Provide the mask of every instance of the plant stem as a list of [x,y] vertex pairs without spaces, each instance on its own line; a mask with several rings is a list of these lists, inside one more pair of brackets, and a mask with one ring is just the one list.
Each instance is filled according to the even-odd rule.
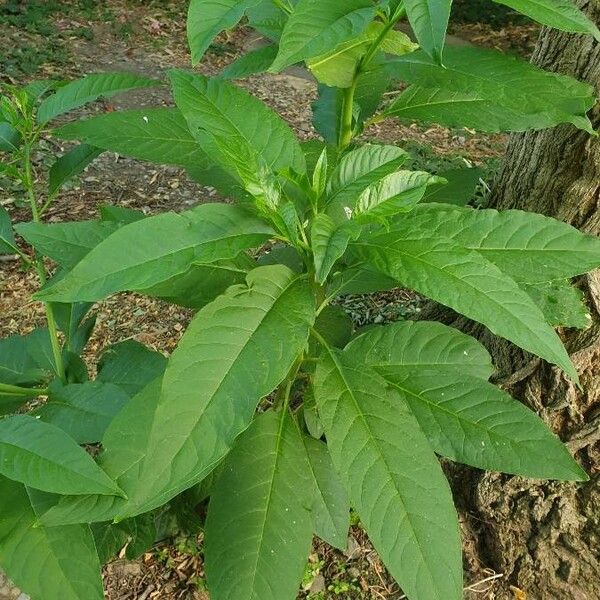
[[352,141],[354,133],[353,123],[354,111],[354,98],[357,86],[359,73],[358,68],[351,86],[345,89],[344,93],[341,118],[339,149],[342,150],[346,148]]
[[293,10],[290,6],[286,4],[281,0],[273,0],[273,3],[279,8],[287,14],[292,14]]
[[282,406],[283,410],[286,410],[289,404],[291,389],[297,377],[298,372],[304,360],[304,351],[297,359],[293,365],[286,379],[280,384],[275,402],[275,406]]
[[353,122],[354,106],[354,99],[356,92],[359,77],[364,71],[377,52],[381,44],[398,21],[404,16],[406,11],[403,7],[399,7],[390,20],[386,23],[377,37],[370,46],[366,53],[359,62],[356,68],[353,80],[352,85],[344,90],[339,141],[338,145],[340,150],[344,150],[352,141],[354,134]]
[[0,395],[18,395],[27,396],[48,395],[48,388],[29,388],[1,383],[0,384]]
[[[66,384],[66,378],[65,371],[54,312],[52,305],[48,302],[44,302],[45,312],[55,365],[56,372],[62,382]],[[29,142],[24,145],[24,166],[25,176],[24,181],[28,196],[33,222],[40,223],[40,214],[35,195],[31,161],[31,144]],[[43,262],[43,258],[36,253],[34,263],[41,286],[45,284],[47,280],[45,267]]]

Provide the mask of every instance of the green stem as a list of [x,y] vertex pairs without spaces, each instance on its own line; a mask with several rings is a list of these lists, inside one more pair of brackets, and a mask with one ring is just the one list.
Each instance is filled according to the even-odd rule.
[[378,51],[380,46],[395,25],[406,13],[405,9],[402,5],[384,26],[379,34],[360,61],[356,68],[353,80],[352,85],[344,90],[344,95],[342,109],[339,145],[339,150],[344,150],[352,141],[354,134],[353,122],[354,104],[354,99],[356,92],[359,77],[364,71]]
[[353,120],[354,114],[354,99],[358,82],[359,71],[357,70],[351,86],[345,89],[344,92],[341,119],[339,146],[339,150],[344,150],[352,141],[354,134]]
[[[44,301],[45,312],[55,365],[56,372],[62,382],[66,384],[66,376],[58,334],[58,330],[52,304]],[[31,143],[29,142],[24,145],[24,161],[25,181],[33,222],[40,223],[40,214],[34,190],[34,186],[31,162]],[[45,284],[47,280],[46,272],[42,257],[36,254],[34,263],[41,286]]]
[[329,344],[328,343],[315,328],[311,328],[311,335],[322,345],[327,348],[329,348]]
[[47,388],[30,388],[0,383],[0,395],[16,395],[29,396],[48,395],[49,392]]
[[283,11],[289,15],[292,14],[293,10],[290,6],[286,4],[281,0],[273,0],[273,3]]
[[304,351],[299,357],[298,357],[285,380],[280,384],[275,402],[275,406],[282,406],[283,410],[286,410],[289,404],[291,391],[293,384],[296,380],[298,372],[304,360]]

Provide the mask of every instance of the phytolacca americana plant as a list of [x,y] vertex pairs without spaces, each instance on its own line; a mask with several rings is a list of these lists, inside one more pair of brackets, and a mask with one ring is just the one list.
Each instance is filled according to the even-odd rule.
[[[576,383],[578,376],[553,326],[585,327],[589,320],[581,298],[568,280],[600,265],[600,241],[553,219],[517,211],[477,210],[458,204],[467,197],[452,173],[437,175],[407,169],[408,155],[401,147],[355,141],[370,123],[395,116],[491,131],[537,129],[567,122],[592,131],[586,113],[596,102],[591,87],[493,51],[466,48],[442,50],[450,3],[353,1],[197,2],[190,4],[188,31],[194,61],[200,59],[214,37],[243,17],[273,43],[242,57],[214,79],[178,70],[169,74],[176,107],[117,112],[67,124],[54,132],[60,137],[83,140],[88,147],[184,167],[196,181],[218,188],[232,203],[203,204],[187,211],[149,217],[112,210],[99,221],[47,225],[37,222],[17,225],[19,235],[63,268],[35,297],[51,306],[87,306],[121,290],[146,294],[195,308],[195,316],[167,364],[148,351],[134,363],[117,349],[103,361],[96,384],[113,385],[126,393],[122,403],[93,435],[82,436],[76,419],[57,419],[48,408],[63,389],[49,384],[50,399],[35,416],[9,416],[0,423],[2,490],[12,498],[0,532],[0,564],[16,581],[37,598],[102,598],[96,549],[124,530],[130,542],[165,504],[176,508],[184,498],[210,499],[205,527],[206,571],[211,598],[277,600],[296,596],[313,534],[340,548],[346,541],[351,505],[386,565],[411,600],[448,600],[462,597],[461,547],[456,511],[436,454],[476,467],[532,477],[584,481],[587,475],[539,417],[488,381],[493,371],[489,354],[476,340],[438,323],[405,321],[357,332],[335,301],[338,296],[406,286],[453,309],[559,367]],[[299,142],[288,125],[263,103],[227,81],[265,70],[276,71],[304,61],[321,83],[314,109],[316,127],[325,141]],[[597,28],[569,4],[546,0],[535,4],[514,1],[509,4],[544,23],[598,36]],[[86,95],[80,91],[107,76],[92,76],[65,86],[46,99],[55,115],[106,92],[100,86]],[[411,85],[386,105],[381,98],[395,79]],[[394,28],[407,15],[422,50]],[[68,547],[83,562],[78,577],[60,558]],[[56,582],[42,591],[34,566],[44,551],[44,578]],[[102,444],[95,462],[76,444],[83,441]]]

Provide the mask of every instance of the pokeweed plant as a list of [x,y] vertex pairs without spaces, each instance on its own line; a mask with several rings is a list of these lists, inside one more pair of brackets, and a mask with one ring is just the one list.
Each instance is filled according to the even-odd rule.
[[[445,178],[404,168],[409,155],[398,146],[360,140],[368,125],[394,117],[490,131],[522,131],[570,123],[594,134],[586,114],[596,101],[591,87],[492,50],[443,47],[451,0],[298,0],[193,0],[189,6],[188,35],[194,63],[199,62],[215,36],[244,19],[270,43],[239,58],[215,78],[175,69],[169,75],[175,106],[113,112],[51,128],[50,121],[99,97],[158,83],[135,75],[97,74],[63,85],[34,84],[22,89],[7,87],[2,101],[1,148],[8,158],[1,171],[19,182],[29,199],[32,221],[13,228],[35,251],[23,250],[4,209],[0,215],[1,248],[38,271],[41,287],[34,297],[45,305],[48,328],[0,342],[0,484],[1,488],[0,565],[34,600],[102,599],[100,566],[126,543],[133,556],[154,540],[157,517],[168,509],[189,515],[196,504],[210,498],[205,525],[205,564],[211,599],[281,600],[295,597],[314,533],[337,548],[345,546],[351,505],[387,567],[410,600],[457,600],[462,597],[461,543],[451,493],[436,455],[481,468],[529,477],[582,481],[588,476],[538,416],[488,381],[494,370],[488,353],[474,338],[436,322],[404,321],[357,331],[335,301],[339,296],[404,286],[449,307],[562,369],[577,384],[577,373],[553,326],[585,327],[589,320],[582,298],[568,280],[600,266],[600,241],[548,217],[516,211],[476,210],[463,205],[435,203],[446,188],[466,199],[464,175],[454,173]],[[195,181],[215,187],[231,201],[151,216],[115,207],[103,207],[98,221],[44,224],[43,215],[64,182],[105,150],[184,168]],[[81,355],[93,326],[91,304],[122,291],[138,292],[195,309],[195,315],[170,359],[130,341],[108,349],[100,361],[96,380],[89,381]],[[300,142],[285,122],[263,103],[229,81],[303,62],[320,83],[313,121],[323,140]],[[597,28],[568,1],[501,2],[547,25],[600,38]],[[48,191],[40,197],[32,173],[32,154],[45,134],[82,141],[50,167]],[[395,27],[407,17],[420,47]],[[400,81],[409,86],[384,101],[385,91]],[[48,398],[27,412],[24,402],[41,395]],[[43,256],[58,265],[49,281]]]

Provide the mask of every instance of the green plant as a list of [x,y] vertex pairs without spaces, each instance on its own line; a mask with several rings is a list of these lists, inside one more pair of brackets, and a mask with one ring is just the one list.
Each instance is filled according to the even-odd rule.
[[[39,394],[49,398],[29,414],[8,415],[0,421],[0,469],[3,504],[0,525],[0,566],[35,599],[102,599],[99,565],[125,543],[133,556],[155,538],[157,515],[210,503],[204,529],[207,584],[213,599],[293,599],[301,582],[313,533],[337,547],[345,546],[351,505],[391,573],[412,600],[454,600],[462,596],[461,550],[457,515],[436,454],[477,467],[532,477],[584,481],[588,476],[538,416],[487,381],[494,370],[488,352],[474,339],[438,323],[405,321],[355,332],[345,313],[331,303],[338,296],[405,286],[450,307],[563,369],[576,384],[577,374],[552,325],[585,327],[586,308],[568,280],[600,265],[600,241],[553,219],[517,211],[499,212],[431,202],[431,192],[457,181],[402,167],[409,155],[400,147],[356,141],[369,124],[389,118],[421,119],[487,131],[536,129],[567,122],[593,133],[586,112],[596,103],[591,87],[493,51],[442,47],[451,1],[196,0],[190,3],[188,30],[194,63],[199,61],[217,34],[247,16],[249,24],[272,39],[272,45],[242,57],[213,79],[178,70],[169,73],[176,107],[114,112],[64,125],[49,133],[84,142],[59,158],[49,173],[50,189],[40,200],[32,179],[32,150],[52,119],[99,97],[157,83],[134,75],[92,75],[62,87],[8,88],[2,102],[1,144],[9,159],[1,168],[27,190],[33,221],[16,225],[15,231],[36,250],[33,256],[18,245],[5,210],[0,215],[2,245],[39,273],[41,288],[34,297],[46,304],[48,329],[0,343],[0,405],[7,414]],[[115,207],[103,207],[100,220],[44,225],[41,218],[63,182],[105,150],[185,168],[195,180],[213,185],[234,201],[149,217]],[[196,309],[195,316],[170,359],[129,341],[108,350],[100,362],[96,381],[89,381],[80,355],[94,322],[85,316],[93,303],[121,291],[135,291]],[[298,142],[290,128],[265,105],[226,80],[267,70],[278,71],[303,60],[321,82],[314,122],[324,141]],[[572,6],[548,0],[515,2],[510,5],[547,24],[600,37],[600,32]],[[421,50],[393,27],[407,15],[413,25]],[[410,85],[388,105],[382,96],[394,79]],[[48,283],[42,255],[59,267]],[[100,445],[94,461],[82,443]]]

